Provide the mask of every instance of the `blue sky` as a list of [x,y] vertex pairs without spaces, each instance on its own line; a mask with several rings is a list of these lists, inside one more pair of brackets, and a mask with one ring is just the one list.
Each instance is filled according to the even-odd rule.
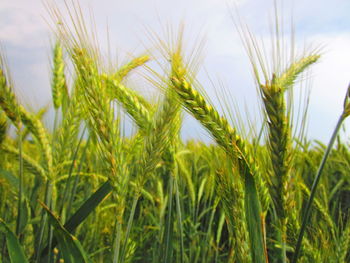
[[[207,40],[203,55],[203,70],[198,78],[215,104],[219,101],[214,97],[221,83],[229,90],[235,102],[230,102],[230,106],[236,103],[243,113],[247,108],[253,120],[259,118],[256,90],[249,63],[232,21],[232,1],[222,0],[104,0],[85,0],[80,3],[82,9],[93,12],[101,46],[106,46],[106,25],[108,20],[111,47],[118,51],[118,58],[122,61],[129,53],[139,54],[152,47],[145,32],[145,27],[159,33],[167,23],[176,26],[181,21],[185,21],[188,42],[194,40],[196,36],[201,35]],[[302,51],[305,45],[322,46],[322,58],[318,64],[313,67],[307,81],[311,87],[308,133],[309,138],[327,141],[342,109],[343,97],[350,79],[350,21],[348,17],[350,10],[350,1],[344,0],[295,0],[293,1],[276,1],[282,4],[282,13],[288,19],[293,15],[296,32],[296,45]],[[6,55],[15,84],[16,91],[23,102],[29,107],[36,109],[50,101],[50,77],[49,73],[50,63],[50,47],[53,37],[47,22],[48,16],[42,0],[2,0],[0,4],[0,43]],[[255,35],[268,40],[271,17],[273,13],[273,0],[242,0],[235,2],[241,17],[250,27]],[[202,131],[193,119],[186,117],[184,133],[185,138],[207,138],[206,134]],[[141,91],[146,95],[151,92],[145,88]],[[210,82],[206,73],[207,71],[216,88]],[[297,85],[295,89],[303,89],[305,85]],[[57,1],[58,5],[62,6],[63,1]]]

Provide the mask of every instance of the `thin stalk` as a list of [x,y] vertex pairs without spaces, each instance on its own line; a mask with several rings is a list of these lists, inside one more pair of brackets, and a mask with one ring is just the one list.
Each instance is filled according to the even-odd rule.
[[311,206],[313,202],[316,190],[317,187],[325,164],[330,153],[338,133],[341,126],[347,115],[343,114],[342,114],[339,119],[336,126],[326,150],[324,154],[320,165],[313,183],[310,194],[309,198],[304,215],[301,228],[299,234],[295,250],[292,261],[292,263],[297,263],[298,257],[301,249],[302,241],[307,224],[308,223],[311,209]]
[[[45,229],[47,220],[47,214],[43,209],[42,212],[40,226],[39,235],[38,246],[36,260],[38,262],[42,261],[41,260],[41,255],[40,253],[42,246],[44,234]],[[52,185],[50,180],[47,180],[47,182],[45,188],[45,204],[49,205],[49,203],[51,199],[52,189]]]
[[[74,198],[77,188],[79,180],[79,176],[76,176],[74,182],[73,187],[71,193],[70,199],[69,199],[67,207],[68,215],[70,215],[70,213],[73,203]],[[90,137],[91,139],[90,135],[88,138],[85,146],[82,153],[80,162],[77,170],[77,174],[79,174],[82,169],[82,166],[85,160],[86,156],[86,152],[90,142]]]
[[20,228],[22,221],[22,214],[23,194],[23,168],[22,149],[22,133],[20,128],[18,128],[18,136],[19,156],[19,187],[18,206],[18,214],[16,224],[16,235],[19,236],[20,232]]
[[208,227],[205,240],[205,245],[203,249],[204,251],[202,255],[203,255],[202,260],[202,262],[208,262],[209,259],[210,261],[209,256],[210,256],[208,252],[210,248],[211,244],[210,245],[210,240],[212,233],[212,226],[214,221],[214,217],[216,212],[216,206],[214,203],[211,209],[210,218],[209,220]]
[[181,258],[180,262],[183,263],[185,259],[184,250],[184,242],[183,233],[182,216],[179,191],[177,180],[176,176],[174,179],[175,191],[176,207],[178,220],[178,224],[180,235],[180,258]]
[[[47,262],[53,262],[54,260],[54,254],[52,253],[53,243],[53,228],[50,223],[48,226],[48,245],[49,249],[48,260]],[[51,199],[50,206],[50,210],[53,211],[54,211],[55,207],[54,200]]]
[[120,261],[123,262],[125,257],[127,247],[127,243],[130,233],[133,221],[135,215],[135,211],[137,206],[140,194],[138,193],[136,193],[135,197],[134,197],[130,214],[127,226],[125,237],[125,242],[123,248],[121,252]]
[[[119,255],[121,240],[122,225],[117,220],[116,225],[117,223],[116,233],[116,237],[114,246],[113,251],[114,251],[113,258],[113,263],[118,263],[119,261]],[[122,262],[121,260],[120,262]]]
[[171,262],[171,237],[171,228],[172,206],[173,200],[172,195],[173,197],[173,192],[174,178],[171,176],[169,180],[169,200],[168,213],[166,222],[165,241],[165,246],[164,263],[168,263]]
[[64,208],[66,201],[66,200],[68,197],[68,190],[72,179],[72,175],[74,167],[75,162],[77,158],[78,152],[78,151],[83,140],[83,137],[85,133],[86,128],[85,126],[77,146],[73,155],[72,162],[70,166],[68,175],[67,182],[66,181],[63,197],[61,202],[60,215],[61,213],[61,218],[63,218]]
[[222,233],[225,221],[225,215],[222,211],[220,217],[220,218],[218,223],[216,239],[215,257],[215,263],[218,263],[219,261],[219,252],[221,235]]
[[[49,223],[48,228],[48,237],[47,241],[49,250],[48,251],[48,258],[47,262],[53,262],[54,258],[54,254],[52,253],[53,241],[53,229]],[[57,134],[56,132],[58,124],[59,114],[59,112],[57,108],[55,111],[54,122],[52,139],[51,143],[52,147],[52,152],[56,151],[55,150],[55,145],[54,140],[55,142]],[[57,201],[57,198],[53,199],[52,196],[52,192],[56,192],[52,189],[56,187],[50,183],[50,187],[49,194],[47,201],[47,206],[51,209],[49,210],[54,211],[56,205],[55,205]]]

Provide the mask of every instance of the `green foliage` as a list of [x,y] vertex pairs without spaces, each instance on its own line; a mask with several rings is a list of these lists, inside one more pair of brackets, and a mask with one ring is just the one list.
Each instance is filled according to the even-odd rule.
[[6,224],[0,218],[0,232],[4,233],[6,238],[6,242],[9,256],[10,262],[14,263],[19,262],[27,263],[28,261],[25,255],[18,239],[16,236]]

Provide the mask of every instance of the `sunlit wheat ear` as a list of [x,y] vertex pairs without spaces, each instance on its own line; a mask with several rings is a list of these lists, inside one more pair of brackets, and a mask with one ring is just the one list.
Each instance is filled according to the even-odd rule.
[[[225,150],[232,160],[237,166],[237,172],[241,175],[245,185],[245,210],[247,214],[247,223],[250,245],[256,249],[251,250],[252,261],[257,260],[265,261],[265,251],[262,230],[263,232],[263,225],[261,220],[264,216],[261,212],[261,203],[259,199],[264,200],[268,193],[266,186],[259,173],[259,171],[252,155],[245,142],[229,124],[226,119],[219,114],[204,98],[198,91],[193,88],[191,83],[186,78],[182,76],[183,67],[176,65],[176,59],[173,59],[171,82],[174,90],[177,94],[182,104],[209,132],[218,144]],[[259,198],[258,195],[262,196]]]
[[63,100],[65,96],[68,96],[68,92],[66,83],[65,70],[65,64],[63,56],[63,51],[61,43],[57,41],[54,47],[53,54],[53,63],[52,74],[53,72],[51,84],[52,96],[54,107],[57,110],[62,104]]
[[121,165],[122,154],[120,153],[121,145],[121,140],[119,132],[119,122],[114,113],[113,105],[111,105],[107,90],[106,82],[104,81],[99,72],[97,61],[92,59],[93,54],[90,53],[89,50],[73,47],[73,59],[79,79],[79,85],[82,90],[82,94],[84,98],[84,107],[89,116],[88,122],[98,139],[99,151],[109,172],[108,174],[115,187],[118,186],[117,181],[121,179],[122,169],[125,167]]
[[9,119],[11,120],[16,127],[19,127],[20,121],[20,114],[18,108],[18,103],[12,88],[12,86],[8,78],[9,78],[6,73],[8,73],[6,69],[6,66],[3,58],[0,53],[0,106],[6,114]]
[[147,132],[147,136],[145,136],[144,149],[144,153],[142,161],[143,165],[143,169],[142,174],[146,175],[153,171],[157,164],[160,160],[165,151],[171,144],[174,139],[173,135],[174,133],[173,129],[177,127],[180,120],[179,112],[180,106],[179,104],[174,104],[175,99],[170,92],[164,99],[159,106],[159,110],[155,113],[153,121]]
[[[291,32],[291,43],[286,43],[284,34],[278,14],[277,2],[275,5],[275,18],[273,29],[271,52],[267,52],[266,43],[258,42],[256,37],[250,32],[249,28],[240,21],[235,20],[237,29],[251,63],[255,79],[261,98],[267,126],[267,137],[271,169],[267,178],[271,185],[270,191],[276,213],[275,223],[272,229],[268,234],[280,244],[271,250],[269,254],[273,257],[277,258],[277,261],[286,262],[287,254],[287,233],[298,231],[295,228],[298,224],[294,205],[295,187],[292,182],[291,171],[294,150],[292,144],[292,110],[293,103],[289,100],[287,105],[286,95],[287,90],[291,94],[291,89],[300,75],[311,65],[318,61],[320,56],[314,52],[296,57],[294,53],[294,45],[293,32]],[[304,119],[296,125],[304,126],[306,120]],[[293,225],[295,229],[286,229],[292,227]]]
[[120,81],[121,81],[131,72],[138,67],[142,66],[143,65],[147,62],[150,61],[150,56],[146,55],[142,55],[144,56],[140,56],[133,59],[129,62],[121,66],[113,76],[115,80]]
[[109,95],[111,99],[116,99],[123,107],[126,111],[136,123],[140,129],[143,134],[147,128],[148,128],[151,122],[151,118],[153,111],[151,105],[141,96],[137,92],[130,89],[126,87],[121,83],[124,78],[134,69],[145,64],[150,59],[147,55],[139,57],[132,60],[119,68],[116,73],[110,76],[105,75],[104,77],[106,81]]
[[3,70],[3,66],[1,63],[0,74],[0,87],[1,91],[0,100],[0,105],[9,118],[13,121],[14,125],[18,126],[22,122],[30,131],[38,141],[42,149],[43,153],[43,157],[45,161],[45,166],[49,175],[47,176],[51,176],[52,165],[52,161],[51,146],[49,143],[48,136],[47,132],[40,120],[35,116],[24,109],[24,107],[18,105],[16,98],[12,90],[6,81],[6,77]]
[[132,118],[141,130],[143,132],[148,128],[151,122],[152,111],[150,105],[142,97],[132,90],[126,87],[113,77],[106,77],[106,81],[110,96],[111,99],[116,99],[123,107],[126,111]]
[[[60,167],[60,164],[67,160],[71,158],[72,153],[72,148],[78,135],[81,122],[84,118],[83,107],[81,104],[83,98],[81,94],[81,89],[77,84],[73,91],[67,108],[64,115],[64,118],[57,132],[57,140],[54,141],[55,148],[54,155],[54,163],[55,167]],[[61,173],[58,169],[55,173]]]
[[309,66],[317,61],[319,57],[318,55],[311,55],[294,62],[279,76],[273,75],[272,80],[267,81],[265,85],[260,84],[260,89],[265,110],[267,115],[269,131],[268,135],[272,167],[274,171],[274,175],[272,181],[274,192],[273,196],[276,204],[277,214],[282,218],[286,217],[284,210],[287,209],[286,204],[290,202],[285,199],[288,194],[288,189],[289,171],[291,166],[292,156],[292,147],[291,130],[289,116],[286,108],[285,93],[294,83],[299,74]]
[[45,161],[45,168],[47,169],[48,175],[50,178],[52,175],[52,164],[53,166],[52,151],[51,145],[49,142],[48,133],[47,131],[40,120],[34,114],[30,113],[23,108],[25,107],[19,106],[19,110],[23,124],[25,125],[37,140],[42,150],[43,154],[42,154]]
[[298,59],[290,64],[286,70],[279,76],[277,76],[275,83],[279,86],[284,90],[285,90],[292,86],[299,75],[305,71],[309,66],[315,63],[320,59],[320,55],[316,54],[311,54],[309,55],[301,57],[303,58]]

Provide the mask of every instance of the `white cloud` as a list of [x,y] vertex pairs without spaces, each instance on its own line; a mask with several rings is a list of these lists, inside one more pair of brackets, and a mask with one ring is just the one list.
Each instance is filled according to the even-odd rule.
[[5,44],[9,44],[24,48],[44,46],[47,39],[45,36],[48,31],[48,27],[43,19],[44,9],[40,0],[34,0],[30,1],[20,0],[14,1],[6,0],[1,2],[0,11],[0,41]]

